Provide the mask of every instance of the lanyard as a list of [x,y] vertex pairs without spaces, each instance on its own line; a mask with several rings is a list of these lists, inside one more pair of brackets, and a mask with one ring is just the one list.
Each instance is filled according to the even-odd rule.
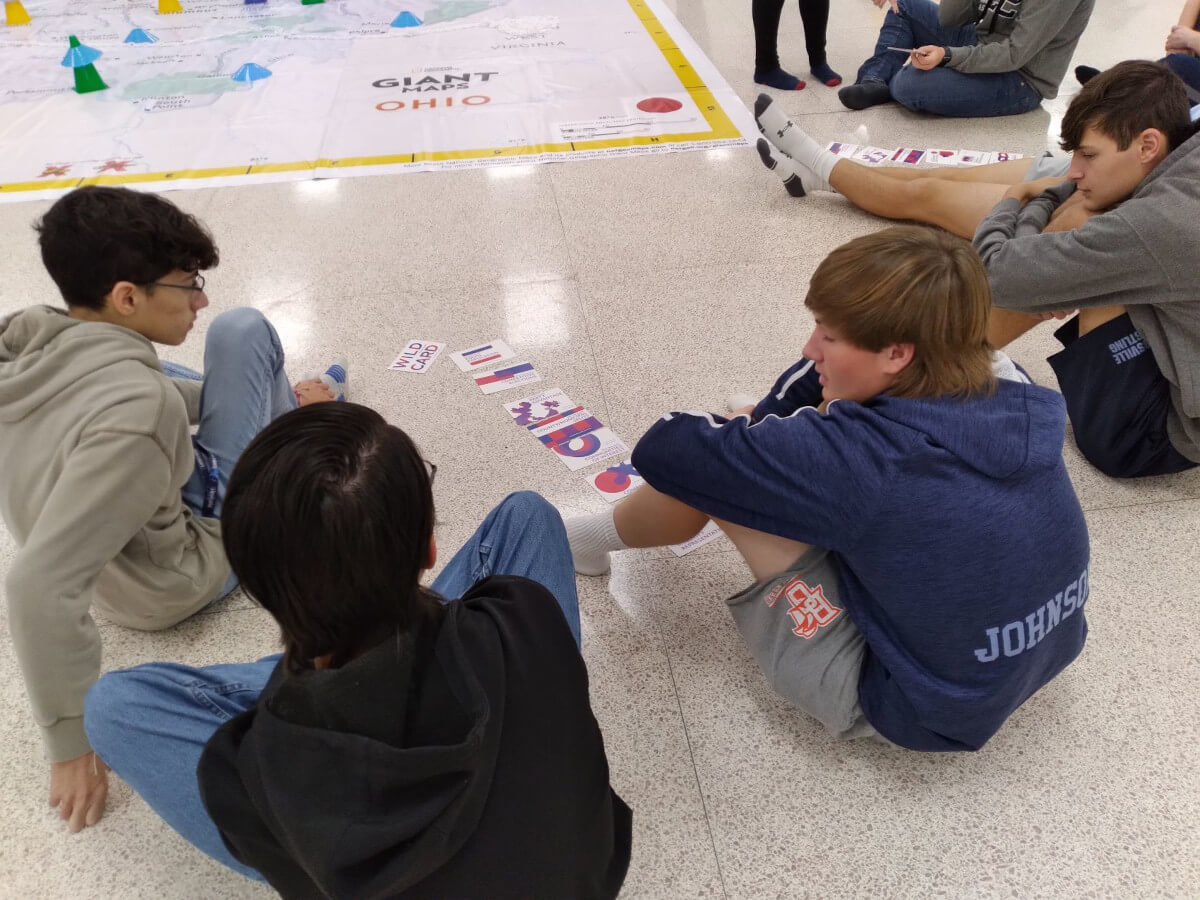
[[215,514],[218,496],[219,479],[220,471],[217,458],[198,444],[194,444],[195,457],[197,470],[203,473],[205,480],[203,509],[201,515],[206,518],[213,518]]

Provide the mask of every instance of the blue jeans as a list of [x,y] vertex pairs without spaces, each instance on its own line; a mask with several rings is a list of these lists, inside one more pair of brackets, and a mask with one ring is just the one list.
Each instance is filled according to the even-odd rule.
[[900,15],[888,10],[873,56],[862,64],[857,74],[857,82],[872,80],[888,83],[893,100],[914,111],[954,117],[983,117],[1020,114],[1038,108],[1042,98],[1018,72],[975,74],[963,73],[948,67],[924,71],[904,65],[907,55],[885,49],[891,47],[916,48],[927,45],[958,47],[976,45],[978,41],[974,25],[952,28],[941,25],[938,19],[938,6],[929,0],[899,0]]
[[[262,880],[258,872],[235,861],[201,803],[196,772],[204,745],[221,725],[254,705],[281,657],[274,654],[256,662],[195,668],[171,663],[153,663],[105,674],[88,693],[85,705],[85,728],[92,747],[173,829],[208,855],[251,878]],[[519,575],[540,583],[555,595],[578,646],[580,631],[574,569],[565,530],[558,512],[536,493],[513,493],[494,509],[436,579],[432,587],[443,597],[458,598],[479,580],[493,574]]]
[[1200,91],[1200,59],[1185,53],[1170,53],[1160,61],[1164,64],[1183,80],[1192,93]]
[[[199,462],[182,491],[182,499],[194,512],[219,518],[229,478],[238,459],[251,440],[274,418],[297,407],[295,396],[284,369],[284,354],[278,335],[267,319],[257,310],[241,307],[223,313],[214,319],[207,334],[204,358],[204,375],[182,366],[164,361],[161,368],[168,377],[203,381],[199,425],[192,441],[199,451],[212,457],[217,463],[215,502],[209,510],[204,509],[209,473]],[[224,597],[237,586],[237,579],[231,575],[219,596]]]

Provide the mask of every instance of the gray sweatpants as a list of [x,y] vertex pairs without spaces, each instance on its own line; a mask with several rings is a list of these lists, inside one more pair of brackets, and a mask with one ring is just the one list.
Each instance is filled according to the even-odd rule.
[[871,737],[883,740],[866,719],[858,700],[858,688],[866,647],[865,640],[841,605],[838,575],[827,550],[812,547],[784,574],[757,583],[727,600],[733,619],[775,692],[821,722],[835,739]]

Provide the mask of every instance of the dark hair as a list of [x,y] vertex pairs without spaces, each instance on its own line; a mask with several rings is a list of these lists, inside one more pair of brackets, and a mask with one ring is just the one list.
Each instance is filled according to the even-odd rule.
[[34,227],[38,232],[43,262],[68,306],[103,310],[105,299],[116,283],[124,281],[147,286],[175,270],[194,272],[214,268],[219,260],[217,249],[209,232],[192,216],[157,195],[120,188],[89,186],[74,190],[57,201]]
[[1119,149],[1126,150],[1136,137],[1147,129],[1157,129],[1166,136],[1169,149],[1174,150],[1194,133],[1190,120],[1190,109],[1185,83],[1163,64],[1148,61],[1132,60],[1119,63],[1089,80],[1069,105],[1062,124],[1060,146],[1071,153],[1081,145],[1085,129],[1091,127],[1115,141]]
[[418,449],[403,431],[388,424],[377,412],[357,404],[328,402],[309,405],[277,418],[250,443],[230,477],[221,521],[226,554],[240,583],[279,623],[289,669],[306,668],[317,656],[332,655],[332,666],[342,665],[397,631],[405,631],[436,614],[438,599],[419,584],[435,522],[430,476]]
[[811,279],[804,305],[853,345],[875,353],[893,343],[911,343],[915,351],[911,362],[901,371],[886,394],[905,398],[988,395],[996,389],[987,334],[991,303],[989,283],[980,258],[968,242],[945,232],[922,226],[893,226],[836,247],[819,265]]

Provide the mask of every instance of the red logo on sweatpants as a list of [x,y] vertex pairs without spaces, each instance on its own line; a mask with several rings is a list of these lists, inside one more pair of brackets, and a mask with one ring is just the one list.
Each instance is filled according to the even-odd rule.
[[783,591],[783,596],[791,602],[788,612],[795,622],[794,634],[805,639],[813,638],[819,628],[830,624],[840,616],[843,610],[833,605],[824,594],[823,586],[819,584],[814,588],[809,587],[801,577],[795,577],[787,584]]

